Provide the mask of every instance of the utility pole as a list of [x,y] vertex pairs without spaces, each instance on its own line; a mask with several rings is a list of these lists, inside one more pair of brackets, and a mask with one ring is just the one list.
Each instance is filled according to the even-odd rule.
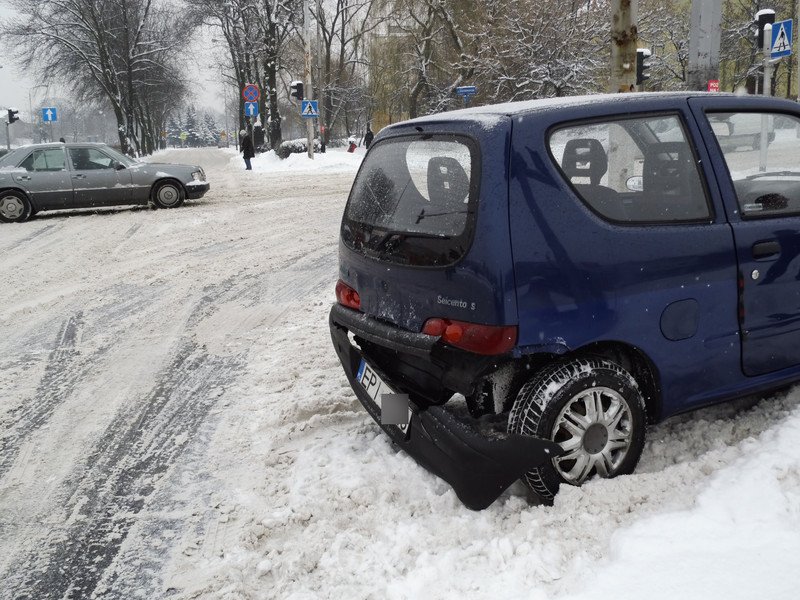
[[325,118],[325,80],[323,62],[324,55],[321,32],[321,23],[320,23],[322,7],[322,0],[317,0],[317,25],[316,30],[317,65],[318,95],[319,117],[318,119],[319,123],[320,139],[323,148],[328,135]]
[[635,71],[638,32],[637,25],[638,0],[611,0],[611,70],[609,82],[609,92],[613,93],[630,91],[635,85],[636,76]]
[[689,89],[704,91],[708,89],[708,81],[719,79],[719,61],[721,37],[721,26],[722,0],[692,0],[692,7],[690,23],[690,33],[687,82]]
[[[798,19],[795,21],[796,27],[800,27],[800,0],[795,0],[795,13]],[[797,100],[800,104],[800,56],[796,60],[798,67],[797,85],[798,89]],[[791,93],[790,89],[787,94],[787,99]],[[800,129],[798,129],[798,133],[800,133]],[[797,38],[800,39],[800,37]]]
[[[611,69],[609,83],[609,93],[630,92],[635,89],[637,56],[637,0],[611,0]],[[629,166],[634,164],[637,157],[634,144],[629,144],[618,128],[611,128],[609,132],[608,158],[609,186],[615,189],[625,189],[627,179],[636,174],[629,170]]]
[[[311,77],[311,0],[305,0],[304,9],[304,70],[305,88],[309,96],[313,96],[313,91]],[[307,130],[307,141],[308,157],[313,160],[314,156],[313,138],[314,130],[313,119],[305,117]]]

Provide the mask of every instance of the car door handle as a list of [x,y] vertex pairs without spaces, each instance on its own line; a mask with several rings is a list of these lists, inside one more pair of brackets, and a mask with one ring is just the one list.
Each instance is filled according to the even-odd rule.
[[73,179],[86,179],[86,175],[82,174],[75,174],[77,175],[73,175]]
[[17,177],[18,180],[25,181],[30,181],[31,179],[31,177],[27,175],[25,175]]
[[779,254],[781,249],[780,245],[777,241],[774,240],[755,243],[752,248],[752,254],[755,259],[765,258]]

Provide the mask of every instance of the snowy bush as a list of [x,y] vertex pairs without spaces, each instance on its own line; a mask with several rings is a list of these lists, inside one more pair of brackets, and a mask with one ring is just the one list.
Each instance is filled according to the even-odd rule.
[[[286,159],[290,154],[307,152],[307,141],[304,137],[300,139],[288,140],[281,143],[279,147],[277,148],[276,153],[281,159]],[[315,138],[314,141],[314,152],[316,153],[320,152],[321,148],[319,140]]]

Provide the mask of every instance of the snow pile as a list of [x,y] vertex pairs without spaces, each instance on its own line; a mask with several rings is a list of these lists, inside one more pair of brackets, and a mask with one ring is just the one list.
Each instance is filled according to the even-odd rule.
[[585,591],[574,599],[615,598],[637,600],[641,598],[670,600],[683,597],[693,597],[708,600],[750,599],[764,596],[774,599],[797,598],[797,574],[800,569],[800,411],[796,409],[785,421],[756,438],[749,437],[740,444],[743,455],[715,474],[705,486],[690,509],[658,515],[637,522],[613,536],[611,544],[611,561],[583,586]]
[[[349,153],[343,148],[328,148],[325,153],[316,153],[313,160],[308,158],[307,154],[291,154],[285,159],[280,158],[272,151],[257,155],[251,161],[253,171],[260,172],[291,172],[295,173],[323,171],[327,173],[356,173],[366,152],[366,148],[360,147],[354,153]],[[244,170],[244,162],[240,155],[230,159],[230,166],[236,170]]]

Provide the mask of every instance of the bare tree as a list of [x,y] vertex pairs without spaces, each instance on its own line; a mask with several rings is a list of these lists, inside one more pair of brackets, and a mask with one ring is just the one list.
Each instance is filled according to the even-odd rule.
[[367,36],[381,25],[386,18],[376,10],[378,3],[374,0],[333,0],[329,2],[317,0],[312,7],[312,14],[317,23],[320,40],[320,71],[318,75],[322,105],[322,123],[325,129],[324,138],[326,142],[340,119],[344,120],[346,134],[351,134],[352,111],[365,112],[364,97],[366,88],[364,79],[366,62],[365,52]]
[[152,0],[13,0],[12,4],[22,16],[4,27],[5,34],[15,40],[14,48],[22,65],[38,73],[41,79],[63,84],[79,98],[95,101],[99,95],[111,106],[118,123],[120,145],[125,152],[151,152],[157,145],[169,106],[184,90],[179,70],[175,66],[176,57],[185,39],[179,26],[184,21],[170,5]]
[[[273,147],[279,145],[282,139],[281,123],[282,119],[279,106],[279,79],[283,67],[285,47],[290,36],[296,33],[296,25],[302,17],[302,0],[187,0],[197,18],[221,33],[227,48],[229,62],[224,66],[232,74],[231,78],[240,90],[249,83],[257,84],[263,93],[260,100],[260,114],[269,115],[268,129],[270,142]],[[239,103],[240,127],[245,127],[244,100],[240,98]]]

